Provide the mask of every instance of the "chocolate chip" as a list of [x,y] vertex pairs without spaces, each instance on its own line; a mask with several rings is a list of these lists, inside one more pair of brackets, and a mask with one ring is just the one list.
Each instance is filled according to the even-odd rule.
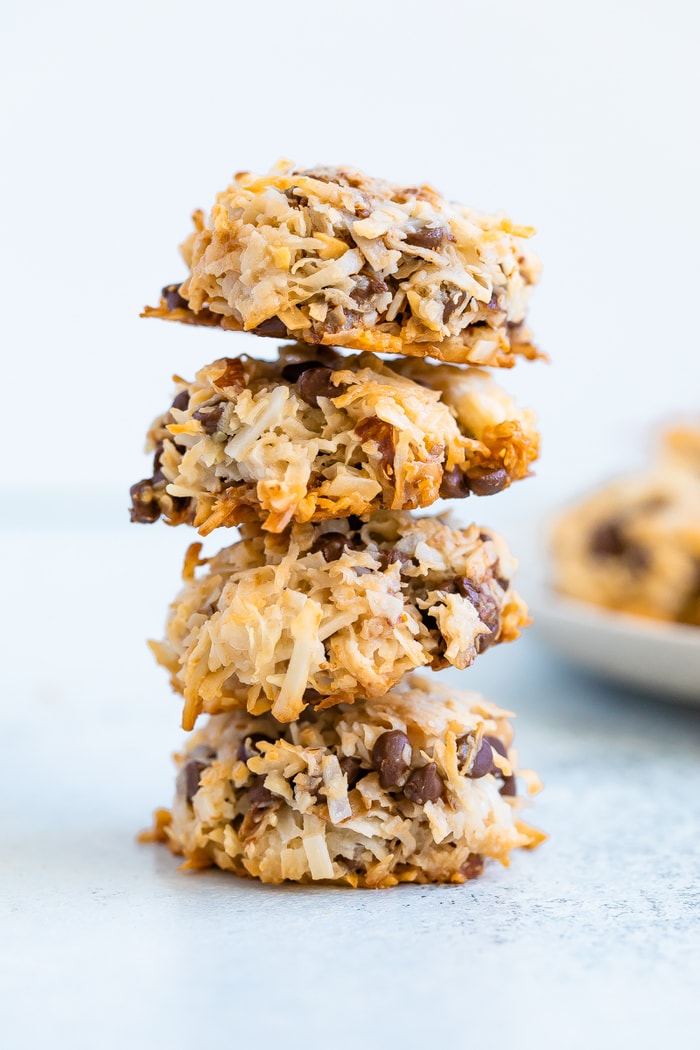
[[364,525],[365,521],[359,516],[355,515],[349,515],[347,519],[350,531],[354,533],[358,533]]
[[432,250],[436,250],[441,244],[447,232],[444,228],[440,227],[433,228],[425,227],[417,231],[408,234],[405,239],[405,243],[412,246],[420,247]]
[[502,796],[513,797],[517,796],[517,785],[515,776],[511,775],[504,778],[503,784],[499,790]]
[[462,290],[455,290],[446,300],[443,309],[443,323],[447,324],[453,313],[464,303],[467,298],[467,293]]
[[484,864],[484,860],[482,856],[478,854],[470,854],[465,862],[460,868],[460,872],[469,880],[479,877],[483,872]]
[[496,581],[501,588],[505,591],[509,590],[510,584],[510,580],[504,577],[495,577]]
[[370,440],[376,443],[380,459],[380,466],[387,477],[394,474],[394,468],[395,446],[394,441],[394,426],[374,416],[369,416],[358,422],[355,427],[355,433],[362,442]]
[[254,777],[252,784],[248,791],[248,797],[252,807],[259,809],[267,808],[273,803],[274,797],[270,791],[265,786],[266,773]]
[[338,397],[342,391],[331,382],[333,370],[324,366],[320,367],[313,367],[302,372],[297,381],[297,387],[299,395],[306,403],[313,407],[318,407],[318,397],[333,398]]
[[493,735],[489,735],[485,734],[483,739],[489,743],[493,749],[499,753],[503,757],[507,758],[508,756],[507,749],[504,743],[497,737]]
[[291,363],[284,366],[280,374],[284,380],[292,384],[296,383],[301,375],[309,369],[324,367],[323,362],[316,360],[306,361]]
[[238,760],[245,762],[250,758],[260,753],[256,743],[263,741],[273,743],[272,739],[268,735],[260,733],[254,733],[246,736],[239,744],[236,754]]
[[[318,702],[322,698],[322,694],[313,687],[307,687],[304,691],[302,699],[307,704],[313,704]],[[305,717],[308,717],[309,712],[305,712]]]
[[382,733],[377,739],[371,753],[372,762],[379,775],[380,786],[387,789],[398,785],[410,767],[412,756],[412,750],[408,737],[401,730],[393,730]]
[[132,505],[130,509],[130,519],[132,523],[154,523],[160,516],[160,507],[154,493],[152,479],[144,479],[131,486],[130,493]]
[[177,410],[186,410],[189,404],[190,396],[189,391],[186,389],[178,393],[178,394],[173,401],[171,407]]
[[382,571],[384,571],[392,564],[399,562],[403,565],[405,560],[405,556],[402,557],[401,553],[395,549],[389,550],[379,550],[375,556],[379,563]]
[[508,478],[507,471],[503,468],[498,468],[492,471],[475,476],[470,476],[469,483],[472,491],[478,496],[485,496],[495,494],[501,491],[508,486]]
[[444,787],[443,781],[438,772],[436,763],[432,762],[425,766],[414,770],[407,779],[404,788],[404,794],[413,802],[422,805],[429,801],[434,802],[438,800],[443,793]]
[[483,542],[492,542],[493,540],[492,535],[482,530],[479,534],[479,539]]
[[493,753],[492,748],[488,741],[483,738],[479,750],[473,759],[471,768],[464,774],[473,779],[477,779],[487,775],[491,772],[493,764]]
[[352,543],[350,538],[346,534],[330,531],[321,534],[314,541],[311,548],[311,553],[322,552],[326,562],[331,562],[339,559],[344,552],[346,548],[352,549]]
[[624,559],[630,569],[634,571],[642,571],[649,566],[649,555],[645,548],[627,538],[624,533],[621,523],[615,520],[611,520],[598,525],[591,535],[589,541],[589,549],[592,555],[602,558],[612,557]]
[[386,293],[389,289],[385,281],[376,274],[359,274],[355,287],[351,293],[351,298],[358,302],[365,302],[374,296]]
[[183,768],[183,776],[185,788],[185,794],[187,802],[191,803],[194,796],[199,789],[201,773],[207,768],[207,764],[196,760],[189,760]]
[[287,329],[281,320],[277,317],[273,317],[264,321],[254,329],[255,334],[262,336],[285,339],[289,337]]
[[362,768],[360,759],[356,757],[343,756],[339,758],[339,763],[341,770],[347,777],[348,790],[350,790],[364,774],[365,772]]
[[153,464],[153,475],[151,482],[154,486],[165,480],[164,475],[161,469],[161,464],[164,447],[162,440],[157,445],[154,451]]
[[444,471],[440,485],[439,492],[439,496],[444,499],[461,498],[465,498],[469,496],[470,492],[469,482],[464,472],[457,466],[448,471]]
[[189,309],[188,302],[180,295],[179,288],[180,284],[173,284],[163,287],[161,295],[165,302],[166,306],[169,311],[173,311],[177,309]]
[[623,555],[627,546],[627,542],[618,522],[610,521],[598,525],[590,536],[589,547],[592,554],[605,557],[609,556],[618,557]]
[[448,593],[458,593],[472,604],[476,610],[480,620],[488,629],[488,633],[484,633],[478,636],[476,643],[477,652],[481,653],[496,640],[500,627],[500,615],[497,603],[487,591],[478,589],[467,577],[456,577],[441,588]]
[[193,413],[193,418],[199,421],[204,432],[210,435],[216,432],[225,408],[225,403],[221,402],[209,409],[198,410]]

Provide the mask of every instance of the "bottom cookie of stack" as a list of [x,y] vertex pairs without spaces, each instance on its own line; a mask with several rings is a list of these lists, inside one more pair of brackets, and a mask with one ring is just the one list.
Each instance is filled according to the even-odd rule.
[[[254,716],[238,711],[212,716],[202,730],[194,733],[178,762],[177,792],[171,813],[159,812],[156,831],[143,837],[166,839],[175,854],[185,854],[185,868],[215,866],[270,883],[326,881],[380,889],[403,881],[461,883],[480,874],[487,858],[507,864],[513,848],[536,846],[545,836],[517,818],[524,801],[516,794],[516,755],[510,746],[513,733],[506,713],[473,693],[453,690],[413,675],[383,697],[304,714],[297,722],[282,725],[269,715]],[[530,794],[540,787],[534,773],[518,771]]]

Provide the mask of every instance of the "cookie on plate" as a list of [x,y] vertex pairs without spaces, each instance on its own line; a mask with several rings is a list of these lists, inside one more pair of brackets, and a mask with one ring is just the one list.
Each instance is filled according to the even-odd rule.
[[[269,715],[253,717],[243,712],[213,715],[178,758],[177,791],[171,814],[160,813],[158,827],[176,854],[185,854],[185,868],[217,867],[270,883],[328,881],[359,887],[387,887],[403,881],[461,883],[480,874],[489,857],[507,865],[513,848],[536,846],[544,836],[518,819],[523,800],[516,794],[517,757],[511,746],[512,730],[506,713],[473,693],[460,692],[412,675],[387,696],[304,714],[298,722],[282,726]],[[522,773],[530,792],[539,787],[535,774]]]
[[357,698],[382,696],[408,672],[423,666],[465,668],[491,644],[513,640],[528,621],[526,606],[510,586],[515,564],[501,538],[476,526],[452,527],[444,517],[413,518],[408,512],[377,512],[367,523],[353,517],[317,524],[294,525],[284,534],[272,534],[251,523],[242,526],[243,539],[208,559],[199,559],[201,544],[192,545],[185,562],[184,587],[171,607],[164,641],[150,643],[158,661],[170,671],[173,687],[185,697],[183,727],[191,729],[199,712],[214,713],[242,705],[255,715],[269,710],[284,723],[298,718],[307,703],[318,709]]
[[613,609],[662,620],[700,625],[700,478],[668,465],[614,481],[571,508],[559,518],[553,533],[553,558],[554,584],[560,591],[576,598]]
[[446,200],[429,186],[400,186],[345,168],[324,167],[299,171],[284,161],[265,176],[241,172],[219,197],[208,220],[201,211],[194,214],[195,231],[181,248],[190,274],[182,284],[165,287],[158,308],[147,308],[144,315],[321,344],[483,365],[511,367],[518,356],[540,357],[524,324],[529,295],[539,275],[539,265],[525,245],[533,229],[515,225],[502,215],[489,216]]
[[262,517],[264,529],[279,533],[293,520],[300,522],[366,514],[379,509],[403,510],[429,506],[438,498],[496,493],[527,474],[540,444],[532,412],[519,410],[486,372],[447,365],[434,366],[417,359],[397,359],[389,366],[373,354],[345,357],[331,350],[298,345],[282,349],[274,362],[246,358],[220,359],[200,370],[191,384],[181,380],[171,408],[154,422],[147,441],[154,454],[154,475],[132,486],[132,521],[152,522],[162,515],[170,524],[192,523],[204,536],[219,526],[232,526],[252,517]]

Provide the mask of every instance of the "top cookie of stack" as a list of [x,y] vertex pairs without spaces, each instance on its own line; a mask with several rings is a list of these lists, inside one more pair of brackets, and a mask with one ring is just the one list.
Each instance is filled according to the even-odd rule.
[[265,176],[239,172],[230,187],[219,195],[208,221],[200,210],[194,213],[195,231],[181,247],[190,274],[183,284],[166,286],[158,308],[147,308],[144,315],[318,344],[496,367],[512,367],[518,355],[531,359],[543,356],[534,346],[524,322],[529,295],[539,275],[539,264],[523,243],[535,231],[448,201],[429,186],[403,187],[341,167],[297,171],[283,161]]

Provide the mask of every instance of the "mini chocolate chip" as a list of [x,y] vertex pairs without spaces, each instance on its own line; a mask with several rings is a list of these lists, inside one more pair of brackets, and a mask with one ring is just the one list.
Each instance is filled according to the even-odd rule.
[[484,633],[478,636],[476,643],[477,652],[481,653],[495,641],[500,629],[500,616],[497,603],[487,591],[478,589],[467,577],[457,577],[441,588],[448,593],[458,593],[472,604],[476,610],[480,620],[488,629],[488,633]]
[[389,289],[385,281],[376,274],[359,274],[355,287],[351,293],[351,298],[358,302],[364,302],[376,295],[380,295],[386,293]]
[[262,336],[285,339],[289,337],[287,329],[283,322],[277,317],[273,317],[264,321],[254,329],[255,334]]
[[173,311],[180,308],[188,309],[188,302],[181,295],[179,291],[180,284],[171,284],[163,288],[161,292],[162,297],[165,301],[166,306],[169,311]]
[[443,781],[438,772],[436,763],[432,762],[425,766],[414,770],[408,778],[404,787],[404,794],[413,802],[422,805],[429,801],[434,802],[440,798],[444,789]]
[[183,768],[186,800],[190,804],[194,796],[199,789],[201,773],[207,768],[207,764],[196,760],[189,760]]
[[495,577],[496,581],[501,588],[505,591],[509,590],[510,584],[510,580],[504,577]]
[[347,777],[348,790],[351,789],[364,774],[365,772],[362,768],[360,759],[356,757],[343,756],[339,758],[339,763],[341,770]]
[[190,392],[186,389],[179,392],[172,402],[171,408],[175,408],[177,410],[186,410],[189,404],[190,396]]
[[399,552],[394,549],[389,550],[379,550],[375,556],[379,563],[381,570],[384,571],[392,564],[399,562],[403,564],[404,560]]
[[513,797],[517,795],[517,785],[515,776],[511,775],[504,778],[503,784],[499,790],[502,796]]
[[221,402],[209,409],[203,410],[198,410],[193,413],[193,418],[197,419],[200,423],[204,432],[210,435],[216,432],[225,408],[225,403]]
[[365,522],[360,516],[354,515],[349,515],[347,519],[349,528],[352,532],[357,533],[364,526]]
[[130,493],[132,504],[130,511],[130,519],[132,523],[154,523],[160,516],[160,506],[154,494],[152,479],[144,479],[131,486]]
[[314,368],[324,367],[323,362],[316,360],[312,360],[286,364],[282,370],[281,375],[284,380],[292,384],[296,383],[301,375],[308,370]]
[[423,227],[422,229],[408,234],[405,239],[405,243],[409,245],[428,249],[435,250],[440,246],[447,232],[444,228],[440,227],[433,228],[429,227]]
[[326,562],[331,562],[339,559],[344,552],[346,548],[352,549],[352,540],[345,534],[333,531],[329,531],[319,535],[314,541],[311,548],[311,553],[322,552]]
[[465,771],[465,775],[473,779],[477,779],[487,775],[491,772],[493,764],[493,752],[491,746],[487,740],[483,739],[479,750],[473,759],[471,767],[468,771]]
[[620,522],[612,520],[603,523],[596,527],[589,539],[589,549],[592,555],[603,558],[609,557],[623,558],[632,571],[642,571],[649,566],[649,555],[645,548],[634,542],[629,540],[625,535]]
[[483,739],[489,743],[493,749],[499,753],[503,757],[507,758],[508,757],[506,745],[497,737],[493,735],[489,735],[485,734]]
[[248,791],[248,797],[252,806],[258,809],[266,808],[274,802],[274,797],[270,791],[265,786],[266,774],[255,775],[251,786]]
[[464,303],[467,298],[467,293],[461,289],[452,293],[446,300],[443,309],[443,323],[447,324],[453,313]]
[[254,733],[248,735],[240,742],[236,753],[238,760],[245,762],[255,755],[260,753],[257,747],[258,742],[264,741],[273,743],[272,739],[268,735],[260,733]]
[[492,535],[482,530],[479,534],[479,539],[483,542],[492,542],[493,540]]
[[374,416],[369,416],[359,421],[355,426],[354,430],[361,442],[372,441],[376,443],[380,459],[380,466],[386,476],[391,476],[394,472],[395,445],[394,440],[394,427],[389,423]]
[[297,380],[297,387],[299,395],[304,401],[312,407],[318,407],[318,397],[333,398],[338,397],[342,391],[330,381],[334,371],[326,366],[310,368],[302,373]]
[[154,451],[153,464],[153,477],[151,480],[154,486],[163,481],[164,479],[164,475],[161,469],[161,464],[164,447],[162,440],[157,445]]
[[469,481],[472,491],[478,496],[485,496],[495,494],[501,491],[508,486],[508,478],[507,471],[503,468],[498,468],[487,473],[476,476],[471,476]]
[[379,773],[380,785],[386,789],[397,786],[409,769],[412,757],[412,749],[407,735],[399,730],[392,730],[382,733],[377,739],[371,753],[372,763]]
[[460,869],[461,874],[463,874],[468,881],[478,877],[482,874],[484,866],[484,860],[482,856],[478,854],[470,854]]
[[494,291],[487,305],[487,309],[492,310],[498,310],[499,308],[497,293]]
[[623,534],[619,523],[615,521],[609,521],[598,525],[590,536],[589,547],[592,554],[600,556],[608,556],[619,557],[623,555],[627,546],[627,542]]
[[444,471],[440,485],[439,492],[439,496],[444,499],[460,498],[464,498],[468,497],[470,493],[469,481],[463,470],[456,466],[448,471]]

